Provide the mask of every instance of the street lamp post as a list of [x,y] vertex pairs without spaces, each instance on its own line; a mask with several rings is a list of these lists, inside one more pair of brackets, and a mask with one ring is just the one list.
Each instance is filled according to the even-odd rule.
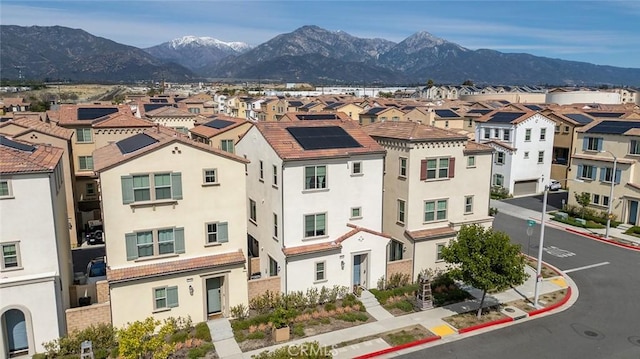
[[614,191],[615,180],[615,176],[617,168],[617,158],[612,152],[605,150],[601,151],[602,152],[609,153],[614,159],[613,163],[613,167],[611,177],[610,193],[608,207],[607,223],[606,226],[605,239],[610,240],[610,233],[611,221],[613,201]]

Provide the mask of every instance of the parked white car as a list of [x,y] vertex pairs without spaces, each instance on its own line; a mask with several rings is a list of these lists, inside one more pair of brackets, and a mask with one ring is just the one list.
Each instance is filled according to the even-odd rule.
[[99,281],[106,280],[106,263],[103,257],[99,257],[90,261],[87,266],[86,277],[86,284],[94,284]]
[[549,186],[549,190],[552,191],[557,191],[561,189],[562,187],[561,183],[559,181],[553,180],[552,180]]

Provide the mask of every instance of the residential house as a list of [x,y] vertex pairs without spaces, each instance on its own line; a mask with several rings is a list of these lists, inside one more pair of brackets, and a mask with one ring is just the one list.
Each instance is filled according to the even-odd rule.
[[281,277],[281,292],[304,290],[310,287],[338,286],[374,288],[377,280],[385,275],[388,237],[380,232],[382,224],[382,178],[385,151],[352,120],[313,120],[315,121],[260,122],[254,125],[238,143],[237,152],[251,161],[247,170],[249,256],[260,259],[258,268],[251,268],[252,277]]
[[43,343],[54,340],[66,334],[65,310],[70,307],[69,288],[73,281],[63,162],[64,150],[48,145],[37,145],[0,136],[0,245],[2,254],[0,265],[0,354],[4,358],[33,355],[45,351]]
[[[574,194],[586,192],[590,194],[591,201],[590,208],[606,213],[611,205],[611,213],[620,221],[628,226],[640,224],[640,121],[616,120],[598,120],[576,130],[577,137],[575,151],[572,155],[571,171],[572,177],[579,180],[571,184],[568,203],[572,205],[578,205]],[[612,179],[613,181],[613,198],[610,197]]]
[[434,114],[432,120],[431,125],[439,128],[450,129],[465,129],[474,130],[468,127],[468,120],[465,124],[465,119],[463,115],[458,114],[455,110],[446,108],[436,108],[432,110]]
[[247,306],[246,239],[246,223],[245,160],[230,153],[190,140],[186,135],[160,126],[98,149],[94,153],[96,171],[99,175],[107,259],[107,278],[109,285],[113,326],[120,327],[128,322],[153,317],[161,320],[170,317],[188,317],[197,322],[218,316],[229,316],[231,307],[241,304]]
[[434,116],[433,111],[425,107],[420,107],[411,105],[409,106],[403,106],[401,109],[404,113],[402,120],[409,122],[415,122],[425,124],[431,124],[433,120]]
[[145,112],[145,118],[153,122],[176,130],[183,133],[187,133],[190,129],[194,127],[199,115],[188,111],[188,110],[165,105],[155,109]]
[[359,117],[360,113],[364,111],[364,108],[355,103],[351,102],[347,103],[341,102],[335,102],[325,108],[325,111],[336,112],[342,112],[348,115],[350,119],[360,124],[360,119]]
[[304,112],[289,112],[284,114],[280,120],[281,121],[316,121],[321,120],[325,121],[330,120],[353,121],[346,113],[340,112],[316,112],[312,113]]
[[359,123],[364,126],[371,123],[388,121],[395,122],[401,121],[404,117],[405,113],[401,110],[395,107],[373,107],[365,111],[360,114],[360,119]]
[[258,121],[277,121],[285,114],[288,107],[285,98],[275,97],[277,98],[270,98],[266,99],[261,105],[261,111],[258,115]]
[[204,124],[195,127],[190,130],[191,138],[198,142],[204,143],[227,152],[235,153],[235,146],[238,141],[248,130],[251,126],[251,122],[243,119],[220,115],[215,115],[208,118]]
[[555,122],[542,114],[532,111],[510,111],[496,110],[476,119],[475,141],[485,143],[495,148],[491,184],[498,187],[502,187],[515,196],[529,195],[543,192],[544,186],[550,183],[550,177],[552,158]]
[[374,138],[388,152],[385,159],[383,213],[383,232],[392,236],[392,242],[388,248],[389,274],[396,272],[407,273],[415,280],[422,270],[429,268],[444,268],[445,264],[441,256],[442,249],[454,238],[463,224],[479,224],[491,227],[493,218],[488,215],[490,192],[491,163],[493,149],[489,146],[468,141],[467,137],[451,131],[413,122],[381,122],[362,127],[364,131]]
[[12,113],[29,111],[30,103],[24,101],[24,98],[20,97],[3,97],[0,101],[1,108],[0,109],[2,115]]
[[204,106],[208,103],[206,102],[212,101],[212,97],[205,93],[202,93],[194,95],[188,97],[188,98],[180,100],[178,103],[179,107],[183,107],[187,109],[189,113],[207,115],[213,114],[213,105]]
[[300,107],[299,106],[299,111],[304,112],[323,112],[326,106],[326,103],[316,99],[316,100],[307,103]]

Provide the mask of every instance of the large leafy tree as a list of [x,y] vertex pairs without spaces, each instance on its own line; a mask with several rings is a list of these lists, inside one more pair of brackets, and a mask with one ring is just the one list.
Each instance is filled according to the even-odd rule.
[[510,238],[504,233],[485,228],[476,224],[462,226],[456,239],[443,249],[442,254],[444,259],[450,266],[450,274],[452,278],[460,280],[469,285],[483,291],[482,298],[477,313],[478,319],[481,315],[486,293],[490,290],[501,290],[524,283],[528,276],[524,270],[525,263],[520,251],[520,246],[510,243]]

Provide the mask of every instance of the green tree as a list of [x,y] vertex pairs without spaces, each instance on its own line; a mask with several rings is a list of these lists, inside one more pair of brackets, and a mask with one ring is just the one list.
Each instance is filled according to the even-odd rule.
[[434,86],[434,81],[431,79],[430,78],[427,82],[427,88],[430,88]]
[[583,219],[586,211],[587,206],[590,204],[591,200],[591,196],[588,192],[576,193],[578,192],[574,193],[576,201],[582,208],[581,214]]
[[382,91],[378,93],[378,97],[381,98],[392,98],[394,97],[393,93],[389,92],[382,92]]
[[173,352],[173,348],[166,340],[167,336],[176,333],[176,326],[174,321],[169,320],[165,320],[164,324],[158,329],[157,328],[162,322],[151,317],[147,317],[144,321],[136,321],[127,325],[125,328],[117,330],[117,337],[119,345],[119,352],[120,356],[126,359],[138,359],[152,355],[153,359],[165,359]]
[[471,80],[467,80],[463,82],[462,85],[465,86],[474,86],[474,84]]
[[460,280],[469,285],[483,291],[482,297],[476,316],[480,318],[487,290],[501,290],[524,283],[528,275],[524,270],[525,263],[520,251],[520,246],[510,243],[510,238],[503,232],[497,232],[492,229],[486,229],[478,224],[462,226],[456,240],[442,250],[443,259],[450,265],[449,275],[454,279]]

